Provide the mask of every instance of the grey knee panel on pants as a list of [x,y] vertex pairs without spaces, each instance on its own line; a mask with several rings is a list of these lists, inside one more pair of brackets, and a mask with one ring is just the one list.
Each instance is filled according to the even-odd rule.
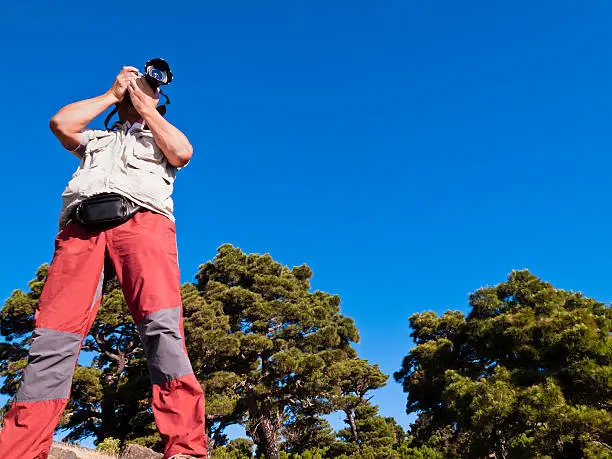
[[147,359],[152,384],[162,384],[189,374],[193,373],[189,359],[184,349],[180,326],[181,306],[160,310],[149,314],[138,326],[139,332]]
[[33,334],[33,341],[29,353],[29,362],[24,372],[21,386],[15,397],[16,402],[24,402],[63,399],[68,398],[70,391],[74,369],[79,352],[82,335],[42,328],[36,328]]
[[[24,371],[21,385],[15,397],[16,402],[25,402],[64,399],[68,398],[72,383],[72,378],[83,338],[81,334],[60,331],[44,328],[36,328],[32,336],[33,340],[29,352],[28,364]],[[104,273],[102,269],[95,294],[89,309],[91,311],[102,294]]]

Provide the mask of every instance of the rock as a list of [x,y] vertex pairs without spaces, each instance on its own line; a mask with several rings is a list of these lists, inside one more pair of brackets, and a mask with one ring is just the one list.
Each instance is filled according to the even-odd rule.
[[133,444],[128,444],[121,455],[119,459],[162,459],[163,455],[154,451],[150,449],[139,445]]
[[98,451],[71,444],[58,442],[54,442],[51,447],[48,457],[48,459],[116,459],[116,456],[103,454]]
[[52,445],[47,459],[79,459],[78,455],[73,451],[56,445]]

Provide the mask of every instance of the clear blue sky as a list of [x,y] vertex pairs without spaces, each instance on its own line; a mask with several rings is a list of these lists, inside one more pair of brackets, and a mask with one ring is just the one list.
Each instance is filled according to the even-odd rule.
[[[199,265],[213,258],[219,245],[229,242],[248,252],[268,253],[287,266],[307,263],[314,269],[313,288],[341,295],[343,313],[355,319],[361,335],[359,354],[392,375],[412,345],[407,317],[418,311],[468,310],[467,295],[479,287],[501,282],[512,269],[527,268],[561,288],[579,290],[606,303],[612,299],[610,112],[612,88],[612,3],[604,0],[578,1],[314,1],[89,3],[5,2],[0,7],[3,152],[4,157],[1,298],[26,285],[39,265],[51,259],[61,193],[78,161],[63,149],[48,130],[48,120],[63,104],[104,93],[123,64],[141,67],[147,59],[161,55],[172,65],[176,79],[167,90],[172,100],[167,117],[188,135],[196,150],[191,164],[177,176],[175,198],[182,281],[192,281]],[[375,395],[382,412],[408,426],[404,395],[391,376],[388,386]]]

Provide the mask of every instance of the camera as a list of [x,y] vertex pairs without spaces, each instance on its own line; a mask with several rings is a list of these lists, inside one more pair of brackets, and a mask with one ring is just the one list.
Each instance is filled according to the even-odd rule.
[[[161,90],[160,86],[169,84],[173,80],[173,75],[167,62],[161,58],[155,58],[145,62],[144,74],[138,72],[138,76],[144,76],[145,80],[153,90],[159,89],[159,94],[165,98],[164,102],[157,107],[157,111],[163,116],[165,116],[167,109],[167,105],[170,104],[170,98]],[[119,104],[117,104],[113,110],[108,114],[104,122],[105,127],[108,131],[110,120],[115,113],[117,113]],[[132,105],[130,94],[126,91],[122,100],[131,105]]]
[[160,86],[169,84],[173,80],[173,75],[167,62],[161,58],[155,58],[145,62],[144,76],[149,85],[154,89]]

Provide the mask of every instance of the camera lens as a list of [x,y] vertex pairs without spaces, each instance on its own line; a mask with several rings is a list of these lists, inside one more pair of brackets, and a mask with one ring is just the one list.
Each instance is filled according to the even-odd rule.
[[166,73],[163,71],[159,69],[151,67],[148,72],[148,76],[155,80],[161,84],[165,83],[167,78]]
[[145,65],[145,75],[147,80],[152,87],[157,87],[168,84],[172,81],[173,77],[172,73],[166,61],[160,58],[156,58],[148,61]]

